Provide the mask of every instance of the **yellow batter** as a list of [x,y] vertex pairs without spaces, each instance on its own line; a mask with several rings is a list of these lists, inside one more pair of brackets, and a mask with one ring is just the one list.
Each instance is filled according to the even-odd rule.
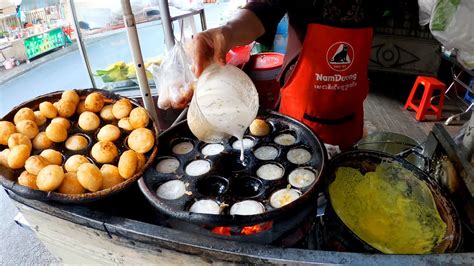
[[369,172],[363,175],[356,169],[348,167],[339,167],[336,172],[336,179],[329,187],[329,191],[333,208],[345,224],[358,236],[367,243],[384,253],[393,254],[421,254],[430,253],[435,246],[442,241],[446,231],[446,225],[441,218],[438,212],[432,195],[427,185],[420,181],[410,172],[397,163],[382,163],[377,167],[375,172]]

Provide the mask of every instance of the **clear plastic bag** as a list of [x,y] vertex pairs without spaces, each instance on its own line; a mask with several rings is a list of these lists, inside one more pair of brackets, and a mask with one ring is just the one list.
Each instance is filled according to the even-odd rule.
[[181,42],[176,42],[176,43],[172,50],[166,54],[161,66],[151,65],[148,69],[153,75],[156,84],[158,89],[158,100],[157,104],[160,109],[166,110],[170,108],[177,109],[181,109],[185,108],[192,98],[193,95],[196,78],[191,70],[191,64]]
[[474,69],[474,16],[472,15],[474,11],[474,1],[470,0],[437,0],[431,15],[430,28],[434,37],[448,49],[458,49],[457,60],[467,68],[470,69]]

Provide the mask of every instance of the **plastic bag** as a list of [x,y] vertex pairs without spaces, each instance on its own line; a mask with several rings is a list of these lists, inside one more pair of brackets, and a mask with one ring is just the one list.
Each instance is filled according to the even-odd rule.
[[430,20],[433,9],[436,3],[436,0],[418,0],[419,12],[419,24],[423,26],[424,26],[430,23]]
[[158,93],[159,95],[157,104],[160,109],[166,110],[170,108],[177,109],[184,109],[190,101],[193,95],[196,78],[191,70],[191,63],[188,58],[181,42],[177,42],[171,51],[168,52],[162,62],[161,66],[159,66],[152,64],[148,69],[152,74],[158,89]]
[[458,49],[457,60],[467,68],[470,69],[474,68],[474,16],[472,15],[474,12],[474,1],[470,0],[437,0],[430,21],[430,28],[434,37],[448,49]]

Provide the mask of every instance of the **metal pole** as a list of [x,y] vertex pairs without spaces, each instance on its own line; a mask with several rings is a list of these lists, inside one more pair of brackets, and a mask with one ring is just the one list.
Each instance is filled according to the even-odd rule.
[[153,101],[145,71],[143,59],[139,42],[138,34],[135,21],[130,2],[130,0],[121,0],[125,26],[126,26],[128,39],[130,46],[133,61],[136,68],[136,72],[139,85],[143,102],[145,107],[151,115],[155,123],[158,123],[158,119],[154,102]]
[[167,49],[167,50],[171,50],[175,44],[175,40],[173,31],[171,18],[169,9],[168,0],[161,0],[157,1],[159,2],[160,15],[164,33],[164,37]]
[[77,37],[77,42],[81,57],[86,68],[93,88],[97,88],[96,85],[93,75],[93,74],[88,58],[83,41],[82,36],[80,29],[76,11],[75,8],[74,0],[70,0],[69,2],[71,11],[73,18],[73,27]]
[[200,14],[201,27],[202,31],[208,30],[207,29],[207,25],[206,21],[204,8],[201,10],[199,16]]

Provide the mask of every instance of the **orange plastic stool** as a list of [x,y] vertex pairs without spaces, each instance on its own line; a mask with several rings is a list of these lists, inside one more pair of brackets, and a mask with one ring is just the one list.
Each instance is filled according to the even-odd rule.
[[[416,111],[416,118],[418,121],[422,121],[426,115],[435,115],[437,120],[440,120],[442,115],[442,109],[444,104],[446,87],[444,83],[435,78],[431,77],[422,76],[418,76],[408,98],[404,107],[406,109],[411,108]],[[440,90],[439,103],[435,105],[431,103],[431,99],[435,90]],[[421,99],[414,99],[417,90],[419,85],[422,85],[424,88],[423,94]]]

